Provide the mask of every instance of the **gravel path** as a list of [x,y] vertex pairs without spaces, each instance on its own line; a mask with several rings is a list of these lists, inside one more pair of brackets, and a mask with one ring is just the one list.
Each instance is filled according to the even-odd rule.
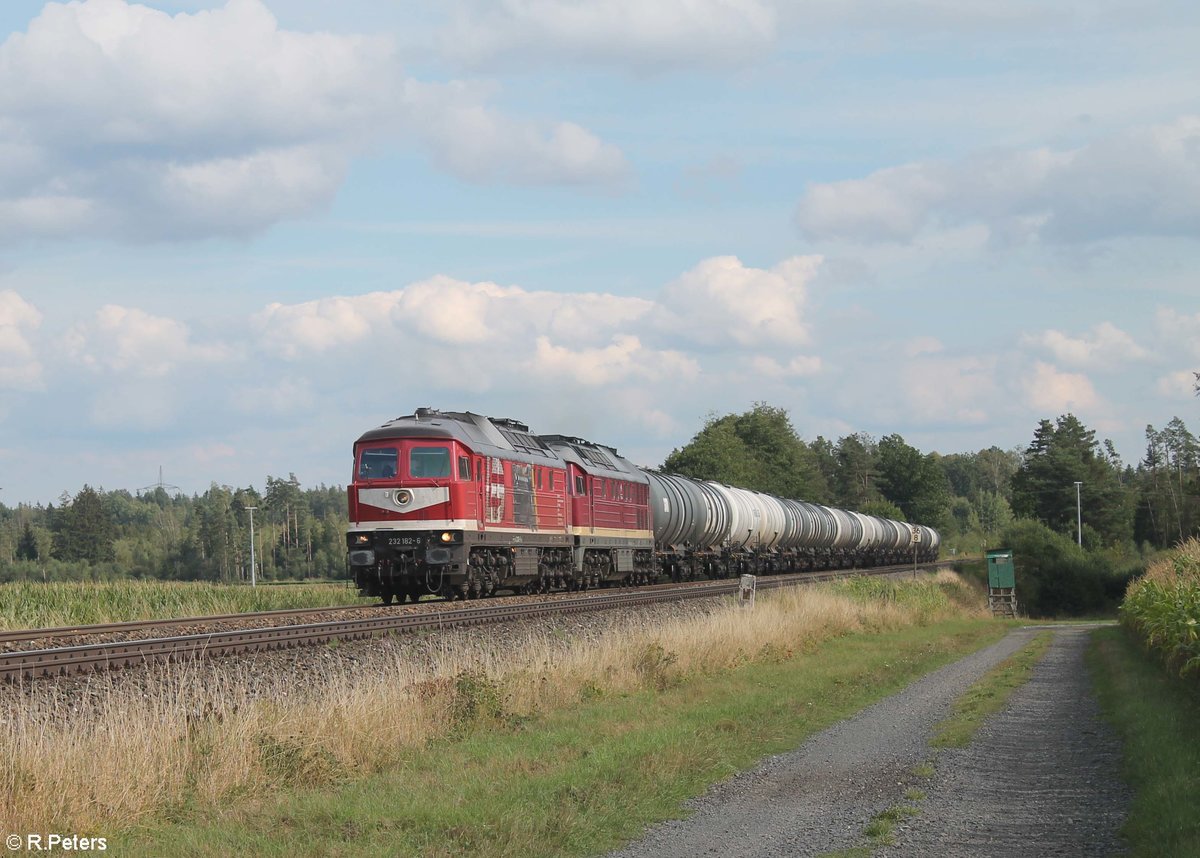
[[896,828],[897,847],[881,850],[875,855],[893,858],[936,854],[974,856],[1102,856],[1123,853],[1118,834],[1132,795],[1119,779],[1120,745],[1112,731],[1102,722],[1083,661],[1089,630],[1069,627],[1056,631],[1055,641],[1028,684],[1017,690],[1006,709],[987,721],[970,747],[945,750],[938,758],[937,775],[921,808],[921,815]]
[[[924,677],[900,693],[819,734],[791,753],[769,758],[753,770],[718,785],[690,804],[691,817],[653,826],[642,839],[613,854],[614,858],[669,858],[673,856],[816,856],[869,843],[862,830],[876,815],[904,801],[909,787],[929,792],[918,818],[896,832],[901,849],[888,849],[887,855],[1104,855],[1117,848],[1115,833],[1128,797],[1116,781],[1116,746],[1098,720],[1081,660],[1087,631],[1062,628],[1033,681],[966,751],[938,754],[927,746],[934,725],[948,714],[951,703],[985,672],[1029,641],[1039,630],[1018,629],[998,643]],[[934,780],[919,778],[913,768],[938,757]],[[1039,839],[1052,827],[1057,834],[1046,850]],[[1062,720],[1059,730],[1043,723],[1047,719]],[[966,759],[979,759],[976,769]]]

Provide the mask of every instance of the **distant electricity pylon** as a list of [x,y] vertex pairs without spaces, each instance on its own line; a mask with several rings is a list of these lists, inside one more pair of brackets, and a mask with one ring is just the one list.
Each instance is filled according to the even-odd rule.
[[159,475],[157,483],[140,488],[137,492],[142,493],[151,492],[157,489],[161,489],[170,494],[178,495],[182,494],[181,488],[175,485],[165,483],[163,479],[163,468],[160,464],[159,471]]

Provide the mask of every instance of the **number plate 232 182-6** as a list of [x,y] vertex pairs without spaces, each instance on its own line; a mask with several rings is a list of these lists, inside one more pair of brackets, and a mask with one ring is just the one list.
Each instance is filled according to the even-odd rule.
[[423,541],[421,537],[413,535],[405,536],[388,537],[387,544],[393,547],[415,547],[420,545]]

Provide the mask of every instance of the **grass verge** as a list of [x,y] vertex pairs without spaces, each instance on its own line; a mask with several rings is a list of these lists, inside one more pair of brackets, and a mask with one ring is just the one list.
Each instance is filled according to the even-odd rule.
[[1121,629],[1111,628],[1094,631],[1087,659],[1102,710],[1122,738],[1124,776],[1135,792],[1132,808],[1122,832],[1134,856],[1166,858],[1200,855],[1200,728],[1200,694],[1194,684],[1168,674]]
[[402,856],[565,856],[603,852],[636,835],[647,823],[679,815],[685,800],[767,755],[791,749],[815,732],[900,689],[918,677],[1006,634],[1004,626],[973,618],[889,632],[846,636],[785,660],[757,662],[662,689],[631,692],[517,721],[478,719],[460,740],[435,740],[387,772],[335,788],[295,791],[273,799],[246,801],[239,810],[187,814],[174,826],[144,828],[121,839],[122,854],[212,854]]
[[982,619],[959,619],[880,633],[847,635],[785,658],[756,661],[708,675],[694,675],[667,686],[614,694],[517,719],[483,708],[463,723],[460,737],[436,739],[403,755],[386,771],[335,786],[287,791],[270,798],[242,797],[222,809],[180,807],[175,824],[149,824],[116,839],[123,855],[334,855],[505,856],[594,854],[619,845],[653,821],[679,815],[684,800],[766,755],[793,748],[810,735],[907,685],[914,679],[1001,637],[1008,629]]
[[1043,632],[1035,637],[1025,646],[990,670],[956,700],[951,715],[936,726],[931,743],[933,747],[966,747],[987,717],[1002,709],[1015,691],[1029,680],[1035,666],[1045,653],[1053,638],[1053,632]]

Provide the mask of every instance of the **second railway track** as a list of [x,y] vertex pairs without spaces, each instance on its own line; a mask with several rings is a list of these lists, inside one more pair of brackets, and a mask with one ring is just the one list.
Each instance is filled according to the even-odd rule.
[[[383,634],[528,619],[549,615],[577,613],[733,594],[739,590],[739,582],[725,580],[692,585],[661,585],[651,588],[559,597],[535,602],[477,602],[465,607],[311,623],[213,631],[196,634],[89,643],[80,645],[0,653],[0,679],[10,682],[130,667],[165,660],[181,661],[210,656],[223,656],[365,638]],[[26,640],[66,635],[96,634],[152,626],[174,626],[229,620],[248,615],[232,615],[217,617],[195,618],[21,632]],[[759,590],[808,584],[861,575],[892,575],[912,572],[914,567],[905,565],[865,570],[845,570],[758,579]],[[296,611],[266,612],[267,616],[302,615],[315,612],[304,608]],[[927,570],[947,565],[944,561],[921,566]],[[352,605],[322,610],[348,610]]]

